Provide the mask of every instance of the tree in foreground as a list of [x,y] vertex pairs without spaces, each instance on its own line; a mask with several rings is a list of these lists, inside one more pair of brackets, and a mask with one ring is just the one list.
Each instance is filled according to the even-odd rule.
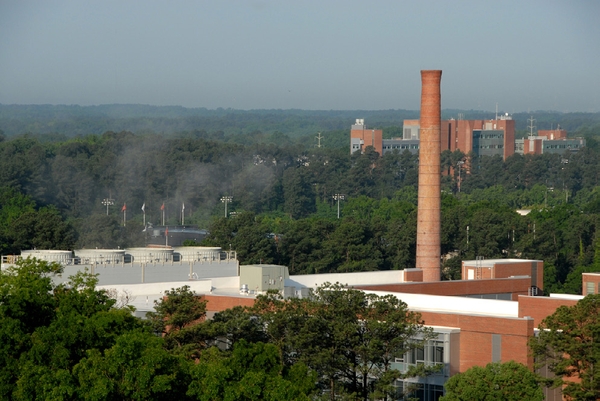
[[269,342],[277,346],[282,360],[288,367],[301,362],[317,374],[319,387],[333,399],[385,399],[395,393],[394,383],[396,379],[431,373],[431,369],[423,367],[420,371],[401,372],[390,368],[390,362],[412,350],[422,347],[426,341],[434,336],[431,329],[424,327],[420,314],[409,311],[407,305],[395,297],[390,296],[382,297],[336,284],[326,284],[313,290],[311,298],[282,300],[278,293],[258,297],[256,304],[250,311],[250,316],[256,316],[263,322]]
[[170,350],[181,354],[187,357],[197,358],[206,345],[206,337],[203,333],[204,325],[198,324],[205,320],[206,310],[206,301],[201,300],[198,295],[191,291],[189,286],[182,287],[165,291],[163,299],[155,302],[155,308],[156,312],[149,312],[147,316],[155,332],[162,334],[164,339],[166,348]]
[[548,384],[554,387],[562,387],[563,394],[567,400],[600,400],[600,369],[595,369],[599,366],[600,358],[600,294],[586,296],[572,307],[562,306],[541,322],[539,334],[530,341],[530,346],[539,368],[545,366],[556,376],[548,380]]
[[476,401],[480,400],[511,401],[520,401],[524,400],[535,401],[542,401],[544,397],[543,391],[538,381],[538,377],[525,366],[513,361],[503,363],[497,362],[488,364],[484,367],[475,366],[460,374],[451,377],[445,384],[446,393],[440,401]]
[[131,400],[162,400],[185,399],[188,384],[190,380],[187,373],[189,363],[182,357],[174,354],[165,349],[162,339],[147,331],[133,331],[119,336],[115,344],[110,348],[102,352],[97,349],[92,349],[87,352],[87,357],[83,358],[74,368],[74,373],[77,378],[79,399],[94,400],[126,399]]
[[259,342],[252,344],[240,339],[234,346],[230,353],[224,353],[213,347],[202,354],[198,362],[191,370],[192,379],[187,394],[197,400],[203,401],[224,400],[256,400],[275,401],[310,400],[310,395],[314,392],[316,379],[314,372],[310,372],[305,365],[298,363],[289,368],[283,366],[276,346]]
[[130,308],[115,308],[115,300],[109,298],[105,291],[96,290],[97,279],[89,274],[79,273],[73,276],[64,284],[54,285],[53,275],[61,272],[61,265],[28,258],[18,261],[16,265],[0,272],[0,399],[30,400],[35,399],[78,399],[79,387],[74,368],[89,353],[101,353],[114,346],[119,336],[132,331],[142,331],[151,337],[151,332],[141,320],[133,316]]

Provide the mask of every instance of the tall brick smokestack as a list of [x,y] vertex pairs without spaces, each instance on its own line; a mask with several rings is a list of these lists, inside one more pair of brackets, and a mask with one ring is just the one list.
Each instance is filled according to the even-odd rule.
[[423,270],[423,282],[440,281],[441,233],[441,173],[440,169],[441,135],[440,131],[441,123],[441,95],[440,86],[442,70],[421,70],[422,87],[420,117],[420,140],[419,163],[418,196],[417,244],[416,253],[416,267]]

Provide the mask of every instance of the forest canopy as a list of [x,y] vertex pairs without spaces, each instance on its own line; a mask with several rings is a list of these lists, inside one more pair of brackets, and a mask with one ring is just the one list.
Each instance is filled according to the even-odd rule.
[[[363,154],[349,155],[348,121],[354,112],[191,110],[180,108],[154,108],[147,106],[101,106],[86,108],[75,106],[32,106],[29,111],[19,106],[0,106],[0,128],[4,129],[7,116],[32,123],[37,118],[55,122],[72,121],[73,115],[92,115],[105,120],[105,127],[120,126],[109,119],[152,118],[192,119],[201,116],[222,119],[213,126],[200,119],[185,127],[158,134],[159,124],[148,130],[93,133],[80,124],[83,134],[73,135],[73,131],[46,133],[40,124],[34,133],[3,136],[0,145],[0,238],[3,255],[26,249],[120,248],[145,245],[143,217],[155,226],[161,225],[163,207],[166,225],[188,224],[209,230],[210,234],[202,244],[237,250],[240,263],[278,263],[288,266],[292,274],[400,269],[414,266],[418,167],[418,156],[408,152],[379,155],[370,148]],[[503,161],[500,157],[473,158],[458,151],[442,153],[442,249],[445,279],[459,278],[460,259],[518,257],[545,260],[546,290],[580,292],[580,272],[600,270],[597,229],[600,206],[599,149],[594,114],[553,115],[574,121],[574,132],[586,133],[587,146],[577,153],[512,156]],[[383,127],[384,135],[395,135],[402,130],[397,121],[406,115],[392,111],[375,111],[365,114]],[[321,124],[322,146],[318,148],[313,123]],[[243,133],[227,133],[225,125],[244,127]],[[288,121],[290,127],[279,126],[279,132],[267,128]],[[532,210],[525,217],[516,212],[520,209]],[[308,136],[291,126],[307,128]],[[231,201],[224,205],[220,199],[230,195]],[[258,124],[247,133],[252,118]],[[345,123],[325,124],[336,119]],[[469,169],[461,163],[469,158]]]

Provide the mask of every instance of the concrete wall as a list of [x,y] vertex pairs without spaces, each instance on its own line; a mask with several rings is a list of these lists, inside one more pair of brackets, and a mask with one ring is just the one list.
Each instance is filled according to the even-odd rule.
[[313,288],[321,285],[327,282],[332,284],[337,283],[350,286],[373,285],[383,285],[390,282],[394,283],[403,282],[405,275],[412,279],[416,279],[423,273],[416,269],[410,269],[406,270],[378,271],[368,272],[344,273],[321,274],[303,275],[290,276],[285,282],[285,286],[301,288]]
[[262,292],[269,290],[276,290],[280,291],[284,288],[286,280],[289,276],[287,267],[278,265],[247,265],[243,266],[240,266],[240,286],[248,285],[248,290]]
[[109,264],[71,265],[65,266],[60,283],[79,271],[87,271],[93,274],[98,274],[99,285],[133,284],[171,282],[201,279],[205,278],[238,276],[238,267],[237,260],[209,262],[172,262]]

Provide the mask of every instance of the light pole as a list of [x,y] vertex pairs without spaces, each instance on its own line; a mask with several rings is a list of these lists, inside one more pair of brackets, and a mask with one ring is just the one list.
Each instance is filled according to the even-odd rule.
[[345,199],[345,195],[337,193],[332,196],[335,201],[336,199],[337,203],[337,217],[339,220],[340,216],[340,200],[344,200]]
[[109,194],[109,198],[106,198],[102,200],[102,203],[105,207],[106,205],[106,213],[108,217],[109,211],[109,206],[115,205],[114,204],[114,199],[110,198],[110,196]]
[[220,198],[221,202],[225,204],[225,218],[229,217],[228,216],[227,211],[227,204],[232,202],[232,196],[224,196]]

